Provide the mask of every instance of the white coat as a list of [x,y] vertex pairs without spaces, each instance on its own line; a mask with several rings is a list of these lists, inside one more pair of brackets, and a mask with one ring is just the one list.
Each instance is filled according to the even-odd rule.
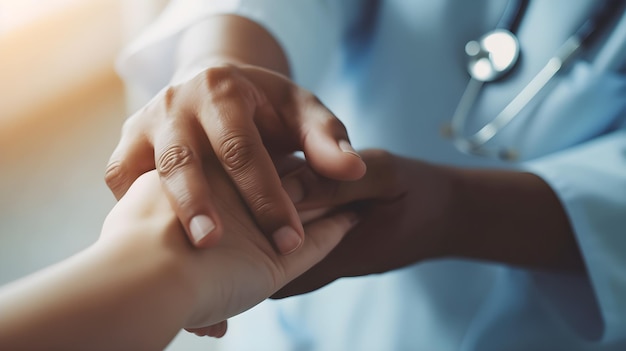
[[[626,350],[626,78],[622,73],[624,57],[610,35],[618,35],[612,22],[597,40],[507,127],[489,143],[517,149],[521,161],[513,163],[465,155],[439,134],[441,128],[451,117],[468,80],[463,49],[465,44],[495,27],[506,1],[404,0],[363,1],[309,0],[175,0],[150,30],[123,53],[119,69],[130,85],[143,89],[147,97],[161,89],[171,76],[175,44],[181,30],[213,13],[238,13],[262,24],[280,41],[290,60],[296,81],[315,92],[346,125],[355,148],[381,148],[410,157],[459,166],[512,168],[536,173],[552,187],[567,211],[589,274],[571,275],[531,271],[492,263],[450,259],[425,262],[382,275],[342,279],[314,293],[280,301],[268,301],[232,321],[224,343],[228,350],[373,350]],[[531,1],[518,30],[523,58],[509,77],[485,87],[468,121],[467,131],[474,131],[489,121],[522,89],[590,13],[594,0]]]

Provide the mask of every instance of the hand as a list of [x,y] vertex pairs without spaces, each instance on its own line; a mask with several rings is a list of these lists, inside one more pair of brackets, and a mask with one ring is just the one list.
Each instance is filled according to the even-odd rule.
[[210,184],[214,190],[215,209],[222,219],[225,233],[224,238],[210,250],[197,250],[190,246],[161,186],[156,172],[150,172],[139,177],[109,215],[105,223],[101,240],[113,244],[139,237],[144,247],[151,248],[155,241],[159,247],[164,247],[170,258],[164,266],[175,266],[175,275],[183,280],[178,285],[186,290],[194,303],[185,325],[192,331],[198,334],[220,336],[225,333],[226,319],[254,306],[275,292],[289,281],[304,272],[325,256],[354,224],[356,217],[354,213],[346,212],[323,218],[305,224],[306,239],[299,251],[287,256],[277,254],[258,229],[245,206],[237,196],[237,192],[227,175],[216,162],[206,162],[204,172],[212,175]]
[[297,202],[298,209],[304,213],[310,213],[315,209],[324,208],[347,209],[359,211],[360,222],[324,260],[275,294],[274,299],[308,292],[321,287],[341,277],[357,276],[384,272],[411,264],[421,260],[440,256],[445,242],[447,207],[452,192],[447,182],[447,169],[395,156],[385,152],[369,150],[361,153],[369,171],[361,180],[353,182],[342,182],[326,179],[313,172],[305,165],[282,180],[293,190],[291,195]]
[[125,122],[120,142],[111,157],[105,178],[108,185],[118,199],[124,195],[132,183],[143,173],[156,169],[170,202],[193,244],[200,247],[210,247],[218,241],[224,228],[215,203],[217,190],[209,184],[202,168],[209,158],[216,157],[235,185],[243,198],[263,232],[271,235],[278,251],[288,253],[297,249],[302,241],[304,233],[295,208],[282,187],[273,161],[278,161],[297,150],[303,150],[311,168],[325,177],[342,180],[359,179],[365,173],[365,165],[351,147],[344,126],[313,94],[299,87],[283,76],[259,67],[237,64],[223,64],[210,67],[186,82],[166,88],[145,107],[133,115]]

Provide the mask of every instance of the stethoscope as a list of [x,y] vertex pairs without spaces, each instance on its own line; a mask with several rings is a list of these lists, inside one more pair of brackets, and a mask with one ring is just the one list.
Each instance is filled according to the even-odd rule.
[[496,28],[479,39],[470,41],[464,47],[468,58],[467,67],[470,78],[451,120],[450,124],[444,128],[444,134],[452,139],[456,148],[467,154],[499,158],[503,160],[514,161],[520,156],[515,150],[502,147],[493,149],[486,147],[486,143],[511,122],[572,58],[586,46],[595,32],[607,22],[609,16],[616,11],[619,0],[604,0],[593,13],[559,48],[543,67],[531,80],[495,117],[476,132],[466,136],[462,134],[467,118],[476,102],[484,84],[502,78],[514,68],[520,56],[520,44],[514,33],[528,4],[529,0],[510,0]]

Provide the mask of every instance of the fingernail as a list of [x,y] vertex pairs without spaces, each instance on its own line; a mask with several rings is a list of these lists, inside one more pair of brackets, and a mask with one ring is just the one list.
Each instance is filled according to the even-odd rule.
[[300,202],[304,197],[304,193],[303,189],[302,184],[298,179],[292,176],[285,179],[284,178],[282,183],[283,187],[293,203],[295,204]]
[[208,216],[204,215],[197,215],[191,219],[190,224],[190,229],[192,237],[195,243],[197,243],[200,241],[215,229],[215,223]]
[[273,233],[273,239],[275,244],[280,252],[285,255],[289,254],[297,250],[303,241],[299,234],[292,228],[288,226],[284,226],[279,229]]
[[344,152],[347,153],[354,155],[360,158],[362,158],[361,157],[352,146],[348,141],[344,140],[340,140],[338,143],[339,148]]

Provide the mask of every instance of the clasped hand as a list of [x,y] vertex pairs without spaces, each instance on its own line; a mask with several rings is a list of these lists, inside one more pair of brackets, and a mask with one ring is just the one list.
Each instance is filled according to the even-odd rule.
[[304,237],[303,229],[295,209],[281,185],[275,164],[295,151],[303,151],[310,166],[321,175],[337,180],[352,180],[360,178],[365,172],[365,165],[351,147],[344,126],[314,95],[279,74],[259,67],[239,64],[221,64],[210,67],[191,79],[163,90],[147,105],[127,119],[124,125],[121,138],[111,157],[105,178],[108,185],[119,200],[135,180],[145,172],[156,169],[172,206],[194,245],[200,247],[211,247],[218,242],[224,230],[223,221],[216,208],[215,188],[210,185],[203,173],[203,165],[211,158],[216,158],[238,190],[262,230],[274,243],[281,253],[290,253],[299,247]]
[[[158,170],[139,183],[153,183],[159,179],[164,193],[154,203],[167,199],[194,247],[215,247],[207,253],[199,251],[192,254],[199,261],[189,265],[195,283],[212,274],[218,277],[212,284],[226,284],[219,299],[207,294],[197,300],[225,303],[227,307],[219,314],[212,313],[210,318],[198,312],[188,325],[195,333],[219,336],[225,332],[225,320],[271,295],[282,297],[314,290],[340,277],[382,272],[434,256],[441,244],[439,221],[448,190],[437,182],[436,168],[379,151],[363,152],[364,162],[350,146],[344,126],[318,99],[283,76],[258,67],[228,64],[211,67],[187,81],[164,90],[146,106],[128,119],[124,126],[121,139],[111,158],[106,176],[107,183],[117,197],[122,198],[137,178],[151,169]],[[364,220],[335,250],[316,266],[277,293],[279,289],[325,256],[354,221],[356,211]],[[279,176],[285,168],[294,169],[293,151],[302,150],[307,158],[282,181]],[[302,245],[302,251],[293,257],[275,255],[270,242],[283,254],[292,252]],[[307,216],[314,212],[315,220],[303,226],[299,215]],[[210,284],[202,288],[194,287],[193,291],[210,290],[216,288]],[[208,311],[213,309],[199,306],[195,311]],[[366,163],[370,170],[363,179],[356,181],[365,174]],[[328,214],[344,213],[339,218]],[[417,215],[425,220],[414,220]]]
[[139,257],[143,254],[151,255],[150,262],[159,259],[159,279],[173,276],[177,287],[191,302],[183,315],[187,316],[183,322],[186,329],[201,335],[222,336],[226,330],[226,319],[250,308],[265,299],[320,260],[336,245],[357,220],[355,212],[345,211],[305,223],[304,228],[307,237],[299,250],[289,255],[281,255],[274,250],[269,242],[261,233],[225,172],[214,162],[207,162],[202,172],[211,175],[210,184],[214,192],[214,210],[220,215],[226,235],[210,249],[200,250],[192,247],[184,234],[184,230],[172,209],[155,172],[149,172],[139,177],[109,214],[103,226],[99,247],[127,247],[123,251]]
[[319,288],[339,278],[387,272],[422,260],[445,256],[451,202],[453,190],[447,182],[450,173],[447,168],[396,156],[381,150],[367,150],[360,153],[369,170],[362,179],[355,181],[337,181],[322,177],[305,164],[282,179],[300,213],[306,217],[310,213],[317,214],[348,210],[358,214],[359,222],[337,246],[322,261],[272,296],[278,298],[305,293]]

